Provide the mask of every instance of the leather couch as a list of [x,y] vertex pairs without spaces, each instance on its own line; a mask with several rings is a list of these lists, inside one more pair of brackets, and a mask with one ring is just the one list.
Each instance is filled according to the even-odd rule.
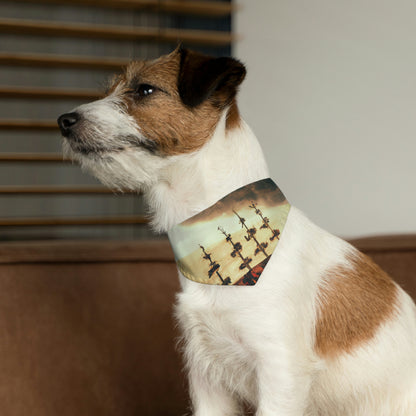
[[[172,416],[188,414],[189,410],[185,378],[181,369],[181,358],[175,347],[178,336],[172,316],[172,309],[179,286],[173,257],[167,240],[133,242],[67,241],[0,243],[0,414],[10,416],[106,416],[161,415]],[[412,296],[416,299],[416,235],[365,238],[351,242],[368,254],[398,281]]]

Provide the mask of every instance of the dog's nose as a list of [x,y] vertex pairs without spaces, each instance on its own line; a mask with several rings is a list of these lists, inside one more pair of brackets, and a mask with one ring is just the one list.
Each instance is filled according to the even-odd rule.
[[66,113],[60,116],[57,121],[63,136],[68,136],[72,129],[74,125],[78,122],[80,118],[79,114],[75,112],[70,112],[72,113]]

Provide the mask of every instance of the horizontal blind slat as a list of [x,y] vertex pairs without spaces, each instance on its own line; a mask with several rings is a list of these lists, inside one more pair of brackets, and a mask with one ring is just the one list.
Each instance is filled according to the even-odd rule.
[[100,186],[69,186],[65,185],[59,186],[54,186],[47,185],[43,186],[0,186],[0,196],[13,195],[38,195],[42,194],[49,195],[62,195],[81,194],[87,195],[108,194],[112,195],[117,193],[117,196],[133,194],[139,194],[138,192],[126,191],[121,192]]
[[31,3],[40,3],[64,5],[93,6],[105,8],[127,9],[166,13],[191,14],[212,17],[221,17],[230,15],[236,8],[231,4],[215,1],[173,0],[40,0],[15,0],[17,1]]
[[45,88],[22,87],[4,86],[0,86],[0,98],[13,98],[36,99],[64,99],[87,100],[95,100],[103,96],[102,92],[95,90],[89,90],[85,89],[83,90],[67,89]]
[[100,225],[124,225],[147,224],[148,220],[143,216],[133,215],[127,216],[85,217],[60,217],[24,218],[0,218],[0,226],[8,227],[33,226],[77,226]]
[[46,36],[67,37],[111,39],[118,40],[141,40],[145,41],[173,43],[184,42],[191,44],[205,45],[210,46],[222,46],[231,44],[234,39],[233,35],[228,32],[187,29],[157,28],[143,28],[133,27],[127,28],[122,26],[106,25],[93,25],[43,21],[2,18],[0,21],[0,32],[7,33],[11,33],[21,35],[26,34]]
[[51,55],[49,54],[36,54],[18,53],[0,52],[0,65],[16,66],[41,67],[62,68],[97,69],[118,71],[123,67],[128,65],[130,61],[126,59],[106,58],[92,58],[80,56]]
[[42,130],[58,130],[58,126],[56,121],[52,120],[33,120],[11,119],[0,119],[0,129],[5,130],[37,130],[35,131]]
[[67,162],[68,160],[63,158],[63,155],[59,153],[0,153],[0,162]]

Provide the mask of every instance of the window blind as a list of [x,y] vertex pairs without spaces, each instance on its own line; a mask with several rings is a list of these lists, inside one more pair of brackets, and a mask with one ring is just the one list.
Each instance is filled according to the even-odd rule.
[[231,31],[231,18],[234,11],[231,1],[149,0],[16,0],[0,2],[0,240],[91,238],[135,239],[152,236],[148,226],[141,195],[131,193],[117,194],[104,187],[77,166],[63,159],[61,152],[61,141],[55,118],[82,103],[99,98],[109,77],[120,70],[132,59],[154,58],[170,51],[181,41],[185,46],[214,55],[229,55],[234,37]]

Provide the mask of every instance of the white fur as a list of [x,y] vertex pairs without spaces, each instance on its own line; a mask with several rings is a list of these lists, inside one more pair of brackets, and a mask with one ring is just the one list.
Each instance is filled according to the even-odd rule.
[[[416,321],[415,306],[408,296],[399,288],[399,314],[380,328],[375,337],[349,354],[342,354],[331,360],[319,357],[314,349],[317,292],[325,270],[348,261],[346,256],[354,250],[350,245],[315,226],[299,211],[292,206],[278,247],[257,284],[252,287],[224,287],[198,284],[180,276],[182,291],[177,298],[176,314],[184,335],[183,346],[195,416],[230,416],[239,414],[241,401],[248,401],[256,410],[256,416],[416,416]],[[109,185],[143,190],[152,215],[152,223],[156,230],[165,231],[211,205],[231,191],[246,184],[269,176],[263,154],[253,133],[243,121],[239,127],[227,131],[223,115],[209,143],[196,152],[184,155],[161,157],[133,147],[96,158],[77,155],[81,163]],[[121,111],[111,115],[111,100],[81,108],[92,117],[105,118],[110,125],[105,140],[111,143],[119,128],[136,130],[134,134],[139,134],[140,128],[129,122],[126,114]]]
[[[107,148],[108,152],[101,152],[97,155],[90,154],[86,156],[72,149],[73,141],[63,140],[63,149],[65,156],[81,163],[82,168],[91,172],[102,182],[108,186],[120,190],[125,189],[136,190],[148,187],[153,183],[155,170],[166,165],[167,161],[133,145],[123,138],[133,136],[138,142],[146,140],[140,132],[140,128],[133,117],[128,114],[116,89],[110,96],[92,103],[81,105],[75,109],[87,122],[82,130],[82,140],[93,148]],[[123,151],[112,151],[112,147],[124,147]]]

